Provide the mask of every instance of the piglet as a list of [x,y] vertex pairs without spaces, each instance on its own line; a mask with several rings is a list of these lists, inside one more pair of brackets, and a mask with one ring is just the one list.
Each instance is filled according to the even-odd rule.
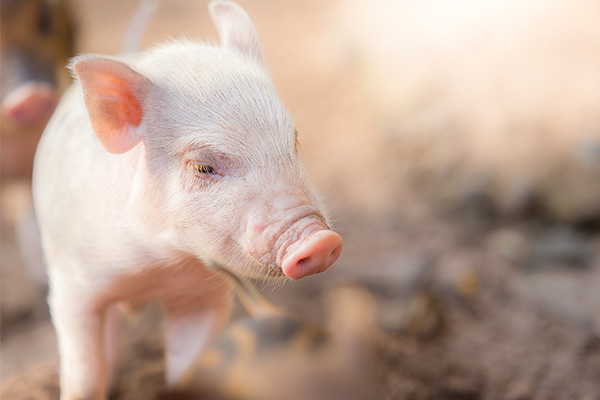
[[35,149],[44,128],[56,106],[60,94],[66,88],[68,79],[64,66],[74,54],[75,29],[68,0],[1,0],[0,5],[0,177],[3,181],[10,180],[30,180]]
[[167,313],[166,352],[167,385],[174,384],[215,334],[227,323],[230,304],[230,284],[210,268],[221,264],[245,276],[302,278],[326,270],[340,255],[343,239],[330,229],[297,155],[297,136],[291,117],[279,98],[264,65],[263,52],[255,29],[244,9],[227,0],[210,3],[210,13],[220,35],[220,47],[183,40],[168,42],[125,61],[115,57],[81,56],[74,59],[71,67],[78,79],[62,99],[39,144],[34,167],[34,201],[47,260],[50,283],[49,302],[59,341],[61,400],[106,399],[118,353],[118,339],[122,310],[134,308],[150,297],[162,297]]

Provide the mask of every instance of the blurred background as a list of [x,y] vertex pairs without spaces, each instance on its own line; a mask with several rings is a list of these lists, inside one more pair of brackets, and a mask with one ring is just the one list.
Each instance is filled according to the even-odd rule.
[[[323,275],[275,288],[264,286],[265,296],[297,315],[326,326],[343,310],[327,299],[348,282],[361,287],[374,300],[374,332],[368,339],[379,395],[373,399],[600,399],[600,3],[594,0],[327,0],[238,0],[254,21],[264,46],[268,68],[298,127],[302,160],[332,214],[335,229],[345,238],[344,253],[334,268]],[[45,303],[44,275],[29,192],[31,165],[35,144],[69,78],[64,68],[69,56],[79,52],[118,54],[140,2],[131,0],[1,0],[1,141],[2,201],[0,389],[3,398],[57,398],[55,338]],[[142,50],[173,36],[217,42],[216,32],[208,14],[207,1],[162,0],[141,37]],[[147,338],[154,327],[130,334],[139,346],[126,359],[117,398],[136,398],[143,389],[148,399],[161,390],[159,344]]]

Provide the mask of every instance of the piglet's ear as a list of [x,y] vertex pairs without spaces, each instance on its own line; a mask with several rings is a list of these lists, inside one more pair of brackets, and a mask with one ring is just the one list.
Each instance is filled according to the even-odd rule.
[[93,130],[105,149],[112,153],[125,153],[141,141],[139,126],[144,115],[143,102],[151,83],[142,75],[123,63],[113,60],[89,56],[76,57],[71,65],[73,70],[81,82],[85,103]]
[[235,49],[247,55],[259,63],[264,65],[264,60],[262,46],[255,28],[250,18],[243,8],[231,1],[224,1],[218,0],[210,3],[209,8],[211,16],[217,28],[221,42],[222,47]]

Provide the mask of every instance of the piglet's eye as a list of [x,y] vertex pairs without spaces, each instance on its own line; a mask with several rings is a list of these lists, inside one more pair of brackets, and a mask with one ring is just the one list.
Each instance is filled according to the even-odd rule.
[[210,174],[214,172],[214,168],[212,166],[204,164],[190,164],[191,168],[196,172],[202,174]]

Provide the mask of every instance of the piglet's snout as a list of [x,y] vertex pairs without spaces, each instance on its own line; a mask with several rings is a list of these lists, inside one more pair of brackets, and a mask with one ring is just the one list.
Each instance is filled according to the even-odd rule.
[[293,279],[298,279],[323,272],[328,268],[337,260],[341,253],[343,245],[343,241],[339,234],[328,229],[324,228],[318,228],[307,236],[290,245],[286,252],[281,264],[282,269],[285,275]]
[[47,121],[56,106],[58,99],[55,89],[51,85],[43,83],[29,83],[12,92],[5,98],[2,104],[2,116],[22,125],[26,125],[39,123]]

